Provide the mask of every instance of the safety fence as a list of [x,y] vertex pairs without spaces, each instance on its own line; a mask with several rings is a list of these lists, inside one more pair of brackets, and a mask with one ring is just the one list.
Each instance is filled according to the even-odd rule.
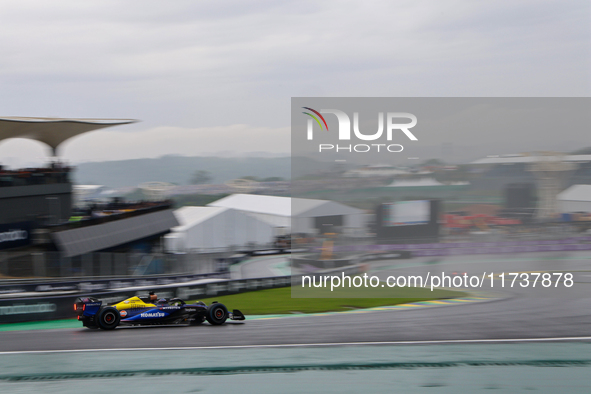
[[591,250],[591,236],[585,236],[583,237],[572,237],[563,239],[547,240],[512,241],[498,242],[478,242],[444,243],[404,244],[358,245],[346,245],[335,248],[335,251],[341,253],[357,253],[398,251],[402,250],[411,252],[413,257],[462,255],[477,254],[513,253],[534,252],[571,251]]

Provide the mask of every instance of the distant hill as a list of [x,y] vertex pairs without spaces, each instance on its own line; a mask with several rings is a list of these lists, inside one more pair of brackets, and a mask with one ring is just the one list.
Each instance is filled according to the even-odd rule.
[[573,151],[568,154],[572,155],[587,155],[591,154],[591,147],[585,147],[587,148],[578,149],[580,150]]
[[280,177],[287,180],[291,178],[291,157],[271,158],[236,158],[164,156],[156,159],[140,159],[84,163],[77,165],[73,177],[76,184],[98,184],[116,188],[118,187],[135,186],[141,183],[153,181],[167,182],[180,185],[188,184],[194,172],[200,170],[209,172],[212,178],[211,183],[220,183],[245,176],[253,176],[259,178]]

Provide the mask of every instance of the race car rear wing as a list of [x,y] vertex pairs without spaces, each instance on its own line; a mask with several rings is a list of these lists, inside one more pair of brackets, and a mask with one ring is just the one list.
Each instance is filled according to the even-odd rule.
[[74,304],[74,310],[79,317],[83,315],[87,316],[91,316],[97,313],[100,308],[103,302],[93,297],[81,297],[77,298]]

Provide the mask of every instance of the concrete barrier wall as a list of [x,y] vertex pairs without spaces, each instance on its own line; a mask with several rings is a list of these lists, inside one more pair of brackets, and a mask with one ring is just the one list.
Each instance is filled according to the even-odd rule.
[[0,295],[6,295],[10,294],[18,297],[19,293],[32,292],[54,292],[58,291],[97,292],[123,288],[127,288],[145,286],[158,286],[210,278],[215,278],[224,279],[229,278],[229,273],[208,273],[206,274],[182,275],[169,275],[138,277],[131,277],[89,278],[74,278],[67,280],[50,281],[36,280],[23,281],[15,280],[13,284],[6,280],[0,284]]

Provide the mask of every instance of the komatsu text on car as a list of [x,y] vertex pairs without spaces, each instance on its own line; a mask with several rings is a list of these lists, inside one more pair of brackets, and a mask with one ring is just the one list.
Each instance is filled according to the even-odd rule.
[[200,301],[194,304],[188,304],[178,298],[157,300],[153,292],[147,297],[141,297],[135,296],[112,305],[103,305],[102,301],[91,297],[78,298],[74,305],[74,309],[83,325],[88,328],[95,329],[111,330],[120,325],[132,326],[141,325],[198,325],[206,321],[213,325],[220,325],[225,323],[227,319],[236,320],[245,320],[244,315],[238,310],[228,311],[223,304],[215,302],[208,306]]

